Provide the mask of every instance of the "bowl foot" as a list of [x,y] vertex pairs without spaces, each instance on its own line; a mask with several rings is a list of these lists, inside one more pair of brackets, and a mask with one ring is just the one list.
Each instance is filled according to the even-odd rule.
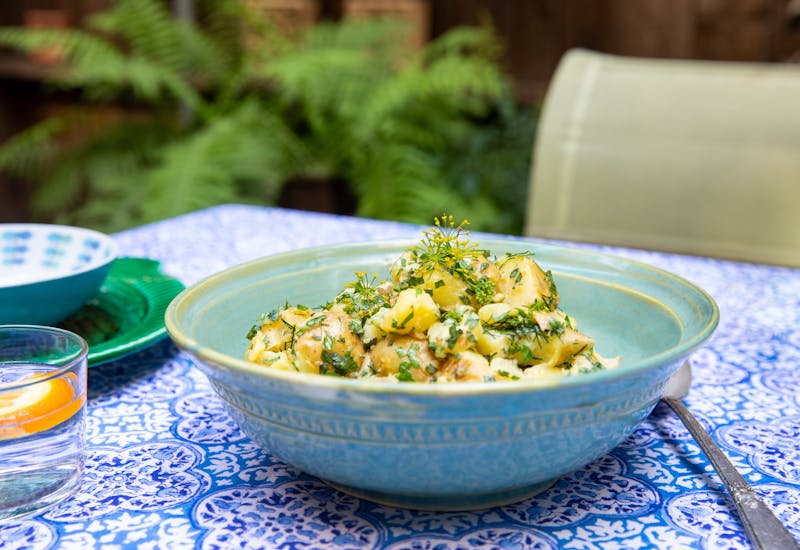
[[386,493],[340,485],[326,480],[322,480],[331,487],[353,496],[387,506],[410,509],[432,511],[446,511],[451,512],[486,509],[515,503],[536,495],[544,491],[554,484],[556,480],[551,480],[512,489],[466,495],[452,495],[438,496]]

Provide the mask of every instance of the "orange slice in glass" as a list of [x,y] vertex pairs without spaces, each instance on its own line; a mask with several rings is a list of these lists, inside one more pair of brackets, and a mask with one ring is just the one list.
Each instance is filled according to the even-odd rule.
[[36,383],[20,389],[0,393],[0,439],[19,437],[49,429],[72,417],[81,407],[85,398],[85,394],[76,395],[73,384],[77,379],[73,373],[61,377]]

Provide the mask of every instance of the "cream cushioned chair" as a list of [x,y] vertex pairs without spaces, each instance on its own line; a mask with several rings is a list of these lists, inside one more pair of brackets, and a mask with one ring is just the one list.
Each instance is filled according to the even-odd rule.
[[800,66],[629,58],[572,49],[561,61],[546,96],[537,136],[527,207],[525,233],[531,236],[593,242],[761,262],[800,266]]

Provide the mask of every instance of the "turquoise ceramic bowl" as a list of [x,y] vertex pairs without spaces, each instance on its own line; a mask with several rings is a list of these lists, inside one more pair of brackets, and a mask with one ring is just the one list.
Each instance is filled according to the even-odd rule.
[[0,224],[0,324],[26,324],[49,325],[57,323],[72,314],[96,294],[117,254],[117,246],[109,236],[92,230],[78,227],[44,224]]
[[563,475],[580,468],[609,452],[632,432],[656,405],[667,380],[685,358],[711,335],[718,321],[718,307],[705,292],[680,277],[652,267],[612,256],[519,240],[481,240],[480,245],[496,254],[533,250],[540,265],[554,272],[564,310],[577,319],[582,331],[597,338],[597,351],[606,356],[622,355],[620,368],[562,380],[557,386],[541,387],[520,381],[442,385],[353,380],[268,369],[242,360],[248,342],[245,335],[258,314],[289,301],[314,306],[328,302],[356,271],[376,272],[388,279],[388,265],[412,242],[373,242],[303,250],[267,257],[223,271],[187,289],[172,302],[166,313],[166,327],[173,340],[197,359],[197,363],[242,429],[271,454],[348,492],[370,500],[409,508],[450,510],[482,508],[517,501],[541,491]]

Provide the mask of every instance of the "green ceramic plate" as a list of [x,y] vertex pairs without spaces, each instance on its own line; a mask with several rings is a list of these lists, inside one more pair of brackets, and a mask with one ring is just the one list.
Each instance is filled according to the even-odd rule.
[[177,280],[160,272],[160,262],[141,258],[120,258],[115,261],[105,281],[96,296],[73,315],[59,324],[63,328],[82,335],[89,345],[88,366],[95,366],[142,349],[164,338],[166,334],[164,323],[164,313],[171,300],[184,289],[184,285]]

